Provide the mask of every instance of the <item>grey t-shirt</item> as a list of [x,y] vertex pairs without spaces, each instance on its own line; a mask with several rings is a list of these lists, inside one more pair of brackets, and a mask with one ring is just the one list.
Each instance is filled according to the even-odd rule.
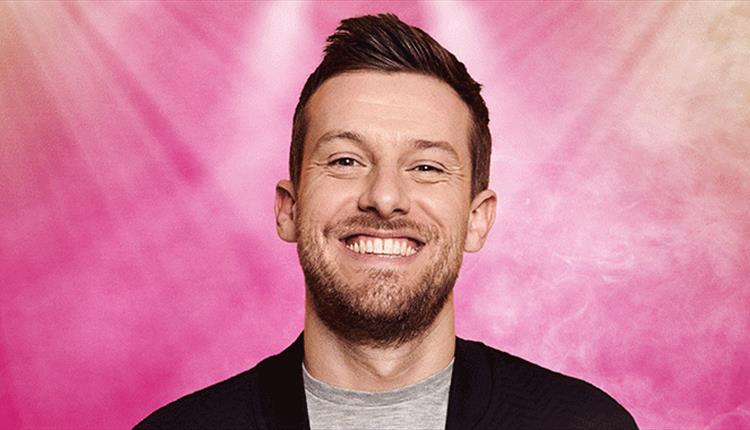
[[453,365],[452,360],[448,367],[426,379],[408,386],[385,392],[367,392],[344,389],[327,384],[312,377],[303,365],[303,375],[308,412],[311,430],[352,430],[433,430],[445,428],[450,384]]

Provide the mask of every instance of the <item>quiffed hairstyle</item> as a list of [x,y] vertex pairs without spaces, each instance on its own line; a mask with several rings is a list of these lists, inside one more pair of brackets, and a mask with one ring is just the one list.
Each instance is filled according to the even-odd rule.
[[323,60],[306,81],[294,113],[289,162],[290,176],[295,188],[299,185],[303,152],[303,145],[307,129],[306,105],[315,91],[328,79],[345,72],[366,70],[379,71],[388,73],[403,72],[416,73],[434,77],[446,83],[453,88],[470,109],[473,119],[469,140],[472,168],[471,195],[475,195],[488,187],[491,146],[491,135],[488,127],[489,119],[487,107],[480,94],[481,86],[469,75],[464,64],[421,29],[408,25],[392,14],[381,14],[356,17],[342,20],[335,33],[328,37]]

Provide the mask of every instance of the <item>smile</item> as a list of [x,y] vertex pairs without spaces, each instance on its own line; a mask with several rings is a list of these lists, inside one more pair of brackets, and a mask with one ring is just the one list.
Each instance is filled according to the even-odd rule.
[[420,246],[417,242],[411,239],[402,237],[395,237],[385,238],[362,235],[356,235],[348,238],[344,241],[346,248],[356,253],[363,254],[371,254],[400,257],[407,257],[413,255],[419,250]]

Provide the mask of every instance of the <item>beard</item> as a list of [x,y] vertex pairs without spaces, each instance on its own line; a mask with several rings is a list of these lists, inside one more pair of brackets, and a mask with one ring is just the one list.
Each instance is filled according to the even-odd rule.
[[[462,261],[465,234],[455,237],[441,237],[438,230],[405,219],[389,220],[362,214],[325,226],[322,237],[318,236],[303,222],[298,224],[297,234],[298,252],[313,310],[328,328],[341,339],[353,344],[378,347],[396,347],[414,339],[429,329],[444,306],[454,287]],[[360,269],[357,274],[358,281],[348,279],[342,274],[337,265],[325,252],[324,239],[336,241],[347,233],[365,228],[415,232],[426,241],[420,252],[427,246],[435,252],[413,280],[405,279],[409,274],[403,271],[373,267]]]

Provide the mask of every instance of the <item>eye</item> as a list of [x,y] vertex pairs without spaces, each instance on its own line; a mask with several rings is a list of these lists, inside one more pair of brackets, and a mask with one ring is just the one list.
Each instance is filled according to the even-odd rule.
[[420,164],[411,169],[417,172],[431,173],[435,173],[437,174],[446,172],[441,168],[437,166],[429,164]]
[[337,168],[355,167],[362,164],[354,158],[350,157],[338,157],[328,162],[328,165],[332,167]]

